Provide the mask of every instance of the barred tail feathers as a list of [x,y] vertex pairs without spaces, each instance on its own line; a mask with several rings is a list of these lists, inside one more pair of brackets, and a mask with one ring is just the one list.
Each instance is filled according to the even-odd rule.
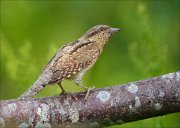
[[39,79],[32,85],[34,86],[32,86],[17,99],[29,99],[38,94],[46,85],[47,84],[45,84],[41,81]]

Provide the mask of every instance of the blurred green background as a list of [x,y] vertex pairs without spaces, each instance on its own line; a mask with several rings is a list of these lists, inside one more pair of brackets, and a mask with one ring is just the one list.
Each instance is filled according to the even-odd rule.
[[[72,1],[29,1],[17,0],[15,1],[1,0],[1,46],[0,51],[1,55],[0,60],[0,69],[1,73],[0,80],[0,99],[2,100],[16,98],[31,86],[41,72],[42,68],[44,67],[60,46],[69,42],[74,41],[78,38],[91,27],[98,24],[106,24],[115,27],[123,28],[123,30],[115,35],[111,38],[98,62],[95,65],[85,76],[83,80],[84,85],[93,86],[100,88],[113,85],[126,83],[132,81],[139,80],[176,71],[180,69],[180,41],[179,37],[180,33],[180,1],[171,0],[161,1],[135,1],[131,0],[123,1],[82,1],[78,0]],[[139,121],[111,127],[112,128],[180,128],[180,113],[176,113],[165,116]],[[47,86],[37,97],[57,95],[61,92],[58,86]],[[71,81],[63,81],[63,85],[67,91],[72,92],[83,91]]]

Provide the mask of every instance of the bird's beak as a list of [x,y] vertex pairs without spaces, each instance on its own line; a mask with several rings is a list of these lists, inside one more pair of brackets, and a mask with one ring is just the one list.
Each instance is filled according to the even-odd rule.
[[112,33],[117,32],[121,30],[121,28],[111,28],[111,31]]

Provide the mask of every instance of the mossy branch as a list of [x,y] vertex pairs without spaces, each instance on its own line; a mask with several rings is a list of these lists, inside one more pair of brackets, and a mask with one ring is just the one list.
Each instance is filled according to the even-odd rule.
[[170,113],[180,112],[180,71],[164,75],[135,82],[131,82],[123,85],[119,85],[115,86],[92,90],[89,97],[85,100],[84,98],[86,94],[86,92],[77,93],[73,94],[62,95],[57,97],[50,97],[37,99],[27,100],[9,100],[1,101],[0,104],[1,111],[0,112],[0,127],[50,127],[54,128],[59,127],[97,127],[101,127],[110,125],[121,124],[125,123],[144,119],[164,115]]

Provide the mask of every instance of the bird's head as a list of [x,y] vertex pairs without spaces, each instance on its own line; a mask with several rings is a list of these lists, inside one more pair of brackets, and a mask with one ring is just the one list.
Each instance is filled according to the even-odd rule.
[[103,41],[104,39],[104,41],[109,39],[114,33],[119,31],[121,29],[119,28],[113,28],[107,25],[97,25],[93,27],[87,31],[84,35],[84,36],[92,41],[101,40]]

